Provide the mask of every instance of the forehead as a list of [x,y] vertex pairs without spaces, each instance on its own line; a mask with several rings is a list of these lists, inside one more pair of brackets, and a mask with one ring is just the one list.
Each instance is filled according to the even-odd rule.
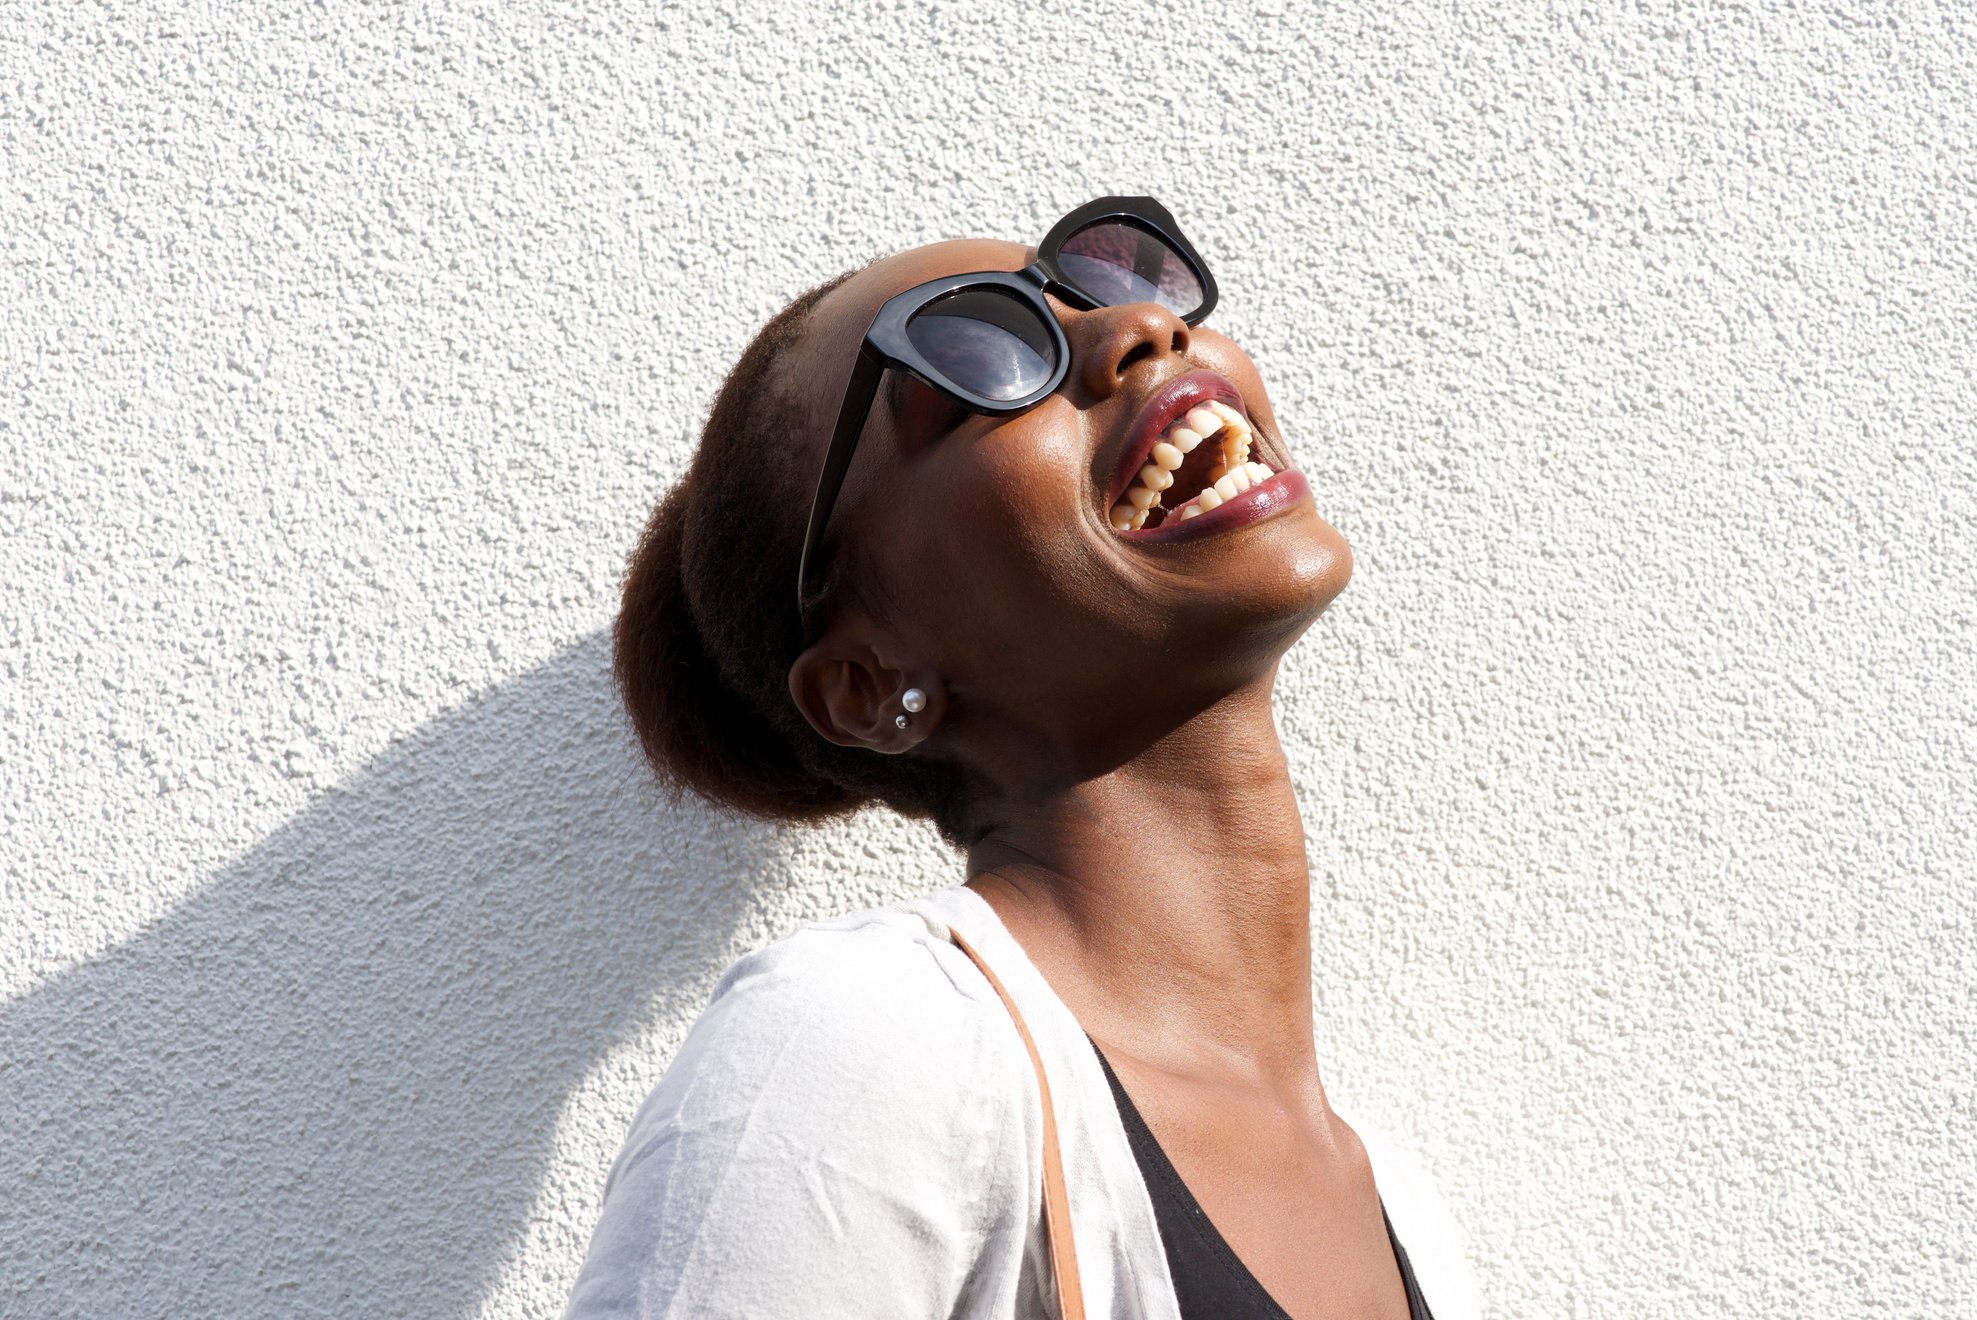
[[807,435],[821,445],[823,432],[833,424],[861,340],[878,310],[888,299],[920,283],[946,275],[982,271],[1013,271],[1021,269],[1034,257],[1034,250],[1016,242],[985,239],[960,239],[926,245],[883,258],[845,280],[817,303],[783,365],[795,398],[803,400]]

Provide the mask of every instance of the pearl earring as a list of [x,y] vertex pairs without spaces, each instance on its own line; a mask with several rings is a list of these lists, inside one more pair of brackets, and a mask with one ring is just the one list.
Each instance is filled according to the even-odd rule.
[[[902,705],[906,711],[916,713],[925,708],[926,698],[923,691],[915,687],[907,689],[902,696]],[[902,713],[895,718],[896,727],[903,730],[909,727],[910,719],[908,714]]]

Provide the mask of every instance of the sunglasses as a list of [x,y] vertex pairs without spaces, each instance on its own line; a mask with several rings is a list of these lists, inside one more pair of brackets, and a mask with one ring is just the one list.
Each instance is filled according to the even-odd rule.
[[1191,327],[1206,318],[1218,299],[1212,275],[1167,210],[1149,197],[1104,197],[1083,205],[1056,223],[1039,246],[1036,262],[1019,271],[957,274],[922,283],[887,300],[864,336],[816,486],[799,563],[798,600],[800,616],[825,528],[884,373],[889,368],[904,369],[953,402],[978,414],[1005,415],[1022,411],[1057,391],[1070,367],[1069,345],[1044,293],[1082,310],[1150,302],[1161,305]]

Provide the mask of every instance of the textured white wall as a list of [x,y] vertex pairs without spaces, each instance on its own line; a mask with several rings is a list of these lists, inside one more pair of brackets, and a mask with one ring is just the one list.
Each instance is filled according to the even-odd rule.
[[1977,1135],[1974,554],[1977,544],[1977,34],[1964,4],[1314,6],[956,5],[146,5],[109,2],[0,9],[0,814],[0,1312],[10,1316],[553,1316],[569,1285],[623,1130],[728,960],[797,922],[961,879],[929,833],[876,818],[805,836],[662,810],[644,783],[606,679],[620,563],[740,344],[788,295],[874,253],[965,232],[1034,240],[1061,210],[1105,190],[1167,198],[1220,272],[1220,323],[1257,358],[1323,510],[1355,546],[1355,581],[1289,662],[1280,710],[1309,821],[1324,1058],[1334,1089],[1416,1146],[1449,1193],[1497,1316],[1967,1316]]

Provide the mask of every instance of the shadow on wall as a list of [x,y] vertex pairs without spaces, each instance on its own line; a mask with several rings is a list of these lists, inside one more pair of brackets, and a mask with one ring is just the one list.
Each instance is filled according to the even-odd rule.
[[609,634],[601,632],[543,666],[434,721],[266,840],[153,927],[0,1010],[0,1313],[26,1316],[433,1316],[460,1313],[492,1286],[539,1192],[562,1104],[600,1057],[700,981],[742,920],[752,889],[778,868],[773,829],[731,822],[694,806],[671,812],[649,787],[609,681]]

